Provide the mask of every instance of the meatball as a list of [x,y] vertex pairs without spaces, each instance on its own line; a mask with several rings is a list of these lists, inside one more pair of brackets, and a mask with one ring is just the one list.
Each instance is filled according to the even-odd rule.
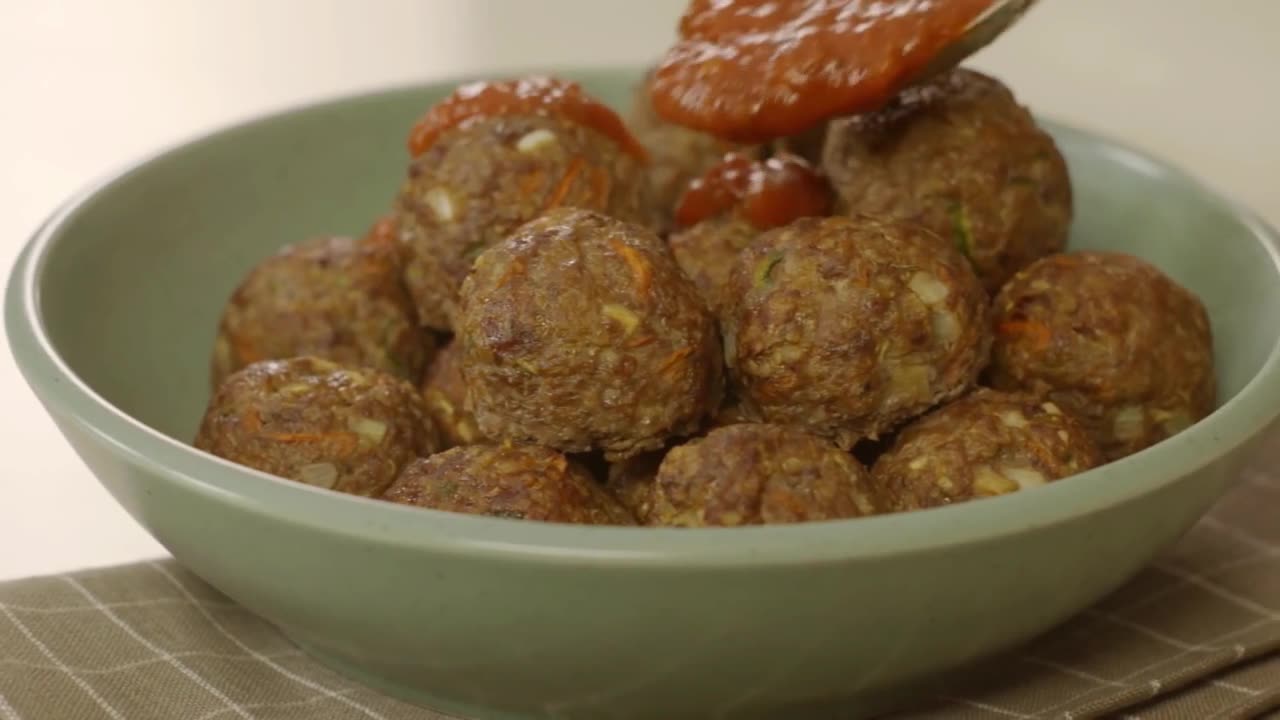
[[972,70],[957,69],[925,84],[908,90],[878,112],[835,119],[829,125],[823,165],[839,195],[838,212],[883,214],[922,223],[967,254],[990,293],[994,293],[1014,272],[1037,258],[1063,250],[1074,210],[1068,167],[1051,137],[1039,128],[1032,116],[1000,81]]
[[354,369],[312,356],[254,363],[228,377],[211,399],[194,442],[197,448],[239,464],[315,486],[363,496],[375,496],[381,493],[411,459],[437,451],[440,443],[414,386],[389,374],[370,369]]
[[1080,424],[1052,403],[1024,394],[1011,394],[983,388],[976,391],[905,426],[891,448],[877,460],[871,471],[872,485],[887,510],[898,511],[921,509],[1003,494],[1038,486],[1090,469],[1102,462],[1099,450]]
[[796,428],[765,424],[738,424],[713,430],[706,436],[672,449],[663,460],[654,480],[646,524],[685,527],[732,526],[789,523],[869,516],[877,512],[877,505],[869,490],[867,471],[848,454],[820,438]]
[[481,254],[461,290],[459,338],[463,348],[463,371],[480,431],[488,437],[544,445],[569,453],[599,449],[610,462],[661,447],[668,437],[692,434],[718,406],[722,392],[722,369],[719,339],[714,320],[659,238],[649,230],[583,209],[558,209],[523,226],[506,241]]
[[642,162],[625,152],[613,139],[591,128],[555,116],[507,115],[475,120],[445,133],[411,164],[399,198],[399,232],[410,251],[405,279],[417,303],[420,321],[433,328],[447,331],[454,323],[457,290],[479,253],[505,238],[521,224],[559,205],[581,207],[639,223],[652,223],[653,212]]
[[630,128],[649,153],[650,161],[647,171],[651,199],[658,212],[658,229],[663,232],[671,230],[675,205],[687,185],[721,160],[726,153],[735,151],[755,157],[761,149],[723,140],[711,135],[668,122],[657,115],[652,106],[648,91],[648,82],[650,75],[646,75],[642,82],[636,86],[628,119]]
[[461,370],[461,345],[451,339],[437,354],[435,359],[426,372],[423,383],[423,396],[427,413],[440,433],[442,441],[448,447],[474,444],[485,441],[468,406],[467,389]]
[[736,258],[730,284],[733,301],[722,319],[726,357],[745,415],[754,419],[803,427],[848,449],[864,437],[872,439],[943,401],[951,400],[971,388],[989,358],[988,299],[971,267],[957,251],[941,243],[932,232],[912,223],[864,217],[805,218],[763,235]]
[[399,248],[394,239],[376,231],[359,240],[347,237],[318,238],[284,248],[252,269],[233,293],[222,314],[215,343],[211,376],[214,389],[230,374],[254,362],[308,355],[325,358],[345,365],[378,369],[416,383],[434,352],[434,340],[418,326],[413,303],[401,278],[402,266]]
[[387,500],[402,504],[448,511],[536,521],[602,525],[635,525],[634,517],[593,480],[587,471],[557,451],[535,446],[503,445],[473,445],[453,449],[411,462],[382,497]]
[[1044,258],[1017,274],[1000,292],[993,302],[995,331],[990,382],[999,389],[1028,391],[1052,400],[1082,421],[1108,460],[1119,459],[1177,433],[1209,414],[1215,406],[1216,388],[1211,327],[1202,301],[1149,263],[1129,255],[1112,252],[1079,252]]
[[717,313],[725,304],[728,281],[734,258],[763,231],[788,224],[801,217],[828,215],[833,200],[830,186],[807,162],[795,155],[779,154],[764,160],[753,161],[744,155],[728,154],[720,162],[689,184],[676,209],[676,224],[682,229],[670,236],[669,245],[677,262],[698,287],[709,306]]

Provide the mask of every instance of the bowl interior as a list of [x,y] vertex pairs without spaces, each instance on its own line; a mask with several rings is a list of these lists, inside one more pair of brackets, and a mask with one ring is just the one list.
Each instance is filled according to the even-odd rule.
[[[156,157],[107,185],[67,217],[52,239],[39,272],[38,309],[51,342],[68,366],[102,398],[153,429],[185,443],[192,437],[208,396],[208,362],[215,324],[223,303],[245,270],[283,244],[322,234],[359,233],[391,203],[407,164],[404,137],[417,116],[452,85],[396,90],[312,107],[240,126]],[[1221,404],[1236,395],[1259,371],[1277,344],[1280,291],[1273,248],[1255,238],[1257,231],[1232,208],[1180,174],[1141,156],[1071,129],[1049,124],[1068,158],[1078,201],[1071,246],[1126,251],[1148,259],[1202,297],[1208,308],[1214,330]],[[592,91],[622,109],[636,75],[627,72],[576,73]]]

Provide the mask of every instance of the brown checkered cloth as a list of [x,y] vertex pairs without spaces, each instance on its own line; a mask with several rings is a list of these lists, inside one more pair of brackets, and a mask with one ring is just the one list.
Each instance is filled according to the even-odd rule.
[[[1280,706],[1280,461],[1279,441],[1257,467],[1275,470],[1251,472],[1170,552],[1114,595],[1018,652],[990,663],[989,681],[932,701],[921,710],[894,717],[978,720],[1117,717],[1150,720],[1198,720],[1263,717]],[[293,720],[446,720],[446,716],[399,702],[321,668],[270,626],[168,560],[0,584],[0,720]]]

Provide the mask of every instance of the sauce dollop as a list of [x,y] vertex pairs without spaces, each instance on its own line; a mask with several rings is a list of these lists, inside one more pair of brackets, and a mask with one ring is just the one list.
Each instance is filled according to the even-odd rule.
[[587,94],[577,83],[547,76],[532,76],[523,78],[491,82],[477,82],[461,85],[449,96],[432,107],[413,128],[408,143],[410,153],[416,157],[426,152],[443,133],[476,120],[506,115],[537,115],[556,116],[597,131],[612,139],[626,152],[643,161],[647,159],[647,153],[616,113]]
[[798,156],[784,154],[776,155],[765,160],[755,161],[741,154],[731,153],[701,177],[691,182],[678,203],[675,219],[679,226],[686,227],[706,219],[737,209],[750,224],[760,230],[782,226],[802,217],[829,215],[833,200],[833,191],[827,181]]
[[669,121],[737,142],[756,143],[802,132],[833,116],[869,111],[883,105],[993,5],[993,0],[693,0],[680,21],[678,41],[663,58],[649,87],[655,111]]

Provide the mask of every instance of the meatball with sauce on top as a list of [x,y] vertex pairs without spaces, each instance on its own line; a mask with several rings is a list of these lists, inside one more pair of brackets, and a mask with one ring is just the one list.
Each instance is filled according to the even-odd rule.
[[509,81],[464,85],[428,111],[409,140],[413,158],[398,198],[398,234],[409,250],[405,279],[416,301],[421,323],[438,330],[452,330],[458,289],[477,256],[526,222],[554,208],[571,206],[598,211],[623,220],[652,225],[655,219],[645,172],[647,154],[613,112],[586,94],[577,84],[552,78],[532,77]]
[[753,161],[742,155],[730,154],[693,182],[683,194],[676,211],[677,231],[669,238],[669,245],[679,265],[696,284],[711,309],[717,312],[725,305],[727,286],[735,257],[764,231],[787,224],[799,218],[828,215],[832,199],[830,187],[805,161],[794,155],[776,155],[765,160]]

